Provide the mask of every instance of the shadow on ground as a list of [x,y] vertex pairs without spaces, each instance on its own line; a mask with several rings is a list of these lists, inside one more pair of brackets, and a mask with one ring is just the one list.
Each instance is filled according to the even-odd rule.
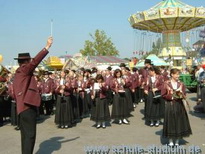
[[196,117],[201,118],[203,120],[205,120],[205,113],[198,113],[193,111],[189,111],[189,114]]
[[61,149],[61,146],[63,143],[73,141],[81,137],[77,137],[70,139],[66,140],[62,140],[65,138],[63,137],[54,137],[52,138],[51,138],[42,142],[39,147],[39,150],[35,153],[38,154],[50,154]]
[[197,97],[193,97],[189,98],[191,101],[193,101],[197,102]]

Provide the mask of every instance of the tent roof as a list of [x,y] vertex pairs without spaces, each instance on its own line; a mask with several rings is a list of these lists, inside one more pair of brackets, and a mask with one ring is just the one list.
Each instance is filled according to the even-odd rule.
[[[124,63],[128,63],[128,61],[114,56],[87,56],[87,57],[90,61],[94,61],[98,64],[115,64]],[[69,55],[64,55],[66,56],[61,56],[61,58],[67,58],[65,59],[75,58],[75,56],[73,56],[73,57]]]
[[[153,64],[156,66],[169,66],[169,64],[164,61],[165,60],[158,58],[155,54],[151,54],[147,57],[146,58],[146,59],[150,59],[152,61],[152,65]],[[144,60],[140,62],[135,66],[138,67],[144,67]]]
[[96,61],[99,65],[99,63],[102,64],[100,63],[107,64],[111,64],[124,63],[128,63],[128,61],[121,59],[117,57],[111,56],[90,56],[91,61]]

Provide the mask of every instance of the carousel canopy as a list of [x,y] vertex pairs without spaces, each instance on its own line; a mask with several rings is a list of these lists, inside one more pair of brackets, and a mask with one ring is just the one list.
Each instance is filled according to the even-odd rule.
[[[147,57],[146,58],[146,59],[150,59],[152,61],[152,65],[153,64],[156,66],[169,66],[168,62],[167,64],[163,59],[158,58],[155,54],[152,54]],[[138,67],[144,67],[144,60],[140,62],[135,66]]]
[[61,61],[58,57],[54,56],[49,56],[51,57],[48,57],[46,65],[47,63],[48,67],[55,68],[56,69],[60,69],[64,66],[63,65]]
[[152,31],[153,32],[161,33],[164,31],[174,30],[185,31],[189,30],[193,28],[198,27],[204,24],[205,24],[205,8],[203,7],[194,7],[186,4],[178,0],[164,0],[148,10],[140,12],[138,12],[130,16],[129,21],[132,27],[136,29]]

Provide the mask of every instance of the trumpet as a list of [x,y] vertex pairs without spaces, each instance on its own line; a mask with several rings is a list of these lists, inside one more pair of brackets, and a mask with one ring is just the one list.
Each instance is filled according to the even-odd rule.
[[[0,65],[0,77],[5,78],[7,77],[10,72],[11,71],[9,71],[2,65]],[[0,95],[4,93],[7,89],[7,84],[4,82],[0,82]]]
[[0,76],[4,78],[6,78],[10,72],[10,71],[6,69],[3,65],[0,65]]

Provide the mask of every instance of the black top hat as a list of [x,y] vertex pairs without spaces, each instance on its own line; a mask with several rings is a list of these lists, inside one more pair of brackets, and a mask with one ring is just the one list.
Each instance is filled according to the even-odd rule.
[[19,53],[18,56],[18,58],[13,58],[16,60],[23,59],[21,60],[26,59],[31,59],[30,54],[28,53]]
[[92,73],[90,69],[86,69],[85,72],[87,72],[91,74]]
[[112,67],[110,66],[106,69],[110,71],[112,70]]
[[147,64],[151,64],[151,60],[149,59],[145,59],[145,62],[143,63]]
[[48,75],[54,74],[52,72],[48,72]]
[[97,68],[95,67],[93,67],[91,73],[96,73],[97,72]]
[[126,67],[125,63],[121,63],[119,67]]

